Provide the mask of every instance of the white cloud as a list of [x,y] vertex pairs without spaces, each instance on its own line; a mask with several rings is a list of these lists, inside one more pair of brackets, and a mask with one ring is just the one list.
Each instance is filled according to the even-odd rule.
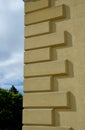
[[23,77],[23,55],[21,54],[16,54],[12,56],[11,57],[10,59],[0,63],[0,71],[1,69],[0,74],[1,74],[0,77],[0,83],[2,87],[5,87],[7,85],[8,86],[9,84],[9,86],[14,84],[15,86],[19,86],[20,88],[20,84],[22,87]]
[[9,0],[10,2],[9,3],[9,7],[11,11],[15,11],[16,12],[23,9],[23,1],[22,0],[18,1],[20,0]]
[[9,85],[15,84],[20,90],[20,85],[22,89],[23,83],[23,57],[24,39],[24,6],[23,6],[24,4],[22,0],[4,0],[6,1],[1,0],[0,3],[0,86],[8,88]]

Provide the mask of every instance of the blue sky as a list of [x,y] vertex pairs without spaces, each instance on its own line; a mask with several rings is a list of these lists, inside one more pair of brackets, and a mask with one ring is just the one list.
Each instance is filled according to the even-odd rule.
[[0,87],[9,89],[12,85],[16,85],[14,86],[20,91],[22,91],[23,87],[23,61],[24,43],[24,4],[22,0],[0,0]]

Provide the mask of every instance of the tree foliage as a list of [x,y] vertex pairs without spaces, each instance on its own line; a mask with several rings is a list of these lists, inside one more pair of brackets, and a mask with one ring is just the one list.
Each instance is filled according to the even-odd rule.
[[0,128],[3,130],[7,130],[5,129],[12,130],[21,130],[22,124],[22,96],[17,90],[16,92],[14,91],[9,91],[14,89],[15,90],[14,87],[14,86],[11,87],[14,88],[9,90],[1,89],[0,87]]
[[18,91],[14,86],[13,84],[12,86],[9,90],[9,91],[15,93],[13,94],[18,94]]

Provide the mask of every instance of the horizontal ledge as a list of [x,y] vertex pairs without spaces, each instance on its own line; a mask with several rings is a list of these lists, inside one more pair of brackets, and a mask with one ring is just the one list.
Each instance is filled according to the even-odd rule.
[[48,126],[50,127],[42,126],[23,126],[23,130],[72,130],[72,128],[70,127],[54,127]]
[[29,50],[41,48],[47,47],[58,46],[63,46],[61,45],[65,46],[66,45],[65,40],[66,42],[65,36],[66,38],[66,33],[64,32],[62,32],[58,34],[58,33],[47,34],[45,35],[29,38],[25,38],[25,48],[24,46],[25,50]]
[[69,108],[70,107],[69,104],[69,92],[42,92],[44,93],[40,92],[42,93],[25,93],[23,97],[23,102],[24,100],[23,105],[23,107],[34,108],[63,108],[61,109],[65,108]]
[[56,20],[54,19],[58,20],[56,19],[61,19],[65,18],[65,5],[61,5],[59,6],[53,7],[38,11],[26,14],[25,15],[25,25],[27,25],[41,22],[49,20]]

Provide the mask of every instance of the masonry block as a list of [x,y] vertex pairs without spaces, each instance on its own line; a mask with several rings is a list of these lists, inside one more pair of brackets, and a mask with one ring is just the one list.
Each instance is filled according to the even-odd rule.
[[65,18],[65,6],[63,5],[59,5],[61,6],[53,7],[42,10],[27,14],[25,14],[25,25],[32,24],[45,21],[50,20],[56,20],[54,19],[58,20],[56,19],[61,19]]
[[53,127],[41,126],[23,126],[23,130],[72,130],[72,128],[68,127]]
[[41,9],[42,9],[46,8],[50,6],[50,0],[40,0],[36,1],[37,2],[33,1],[35,2],[25,3],[25,13],[27,13]]
[[38,35],[49,33],[51,32],[51,24],[48,20],[47,22],[44,22],[32,25],[25,26],[25,37],[28,37]]
[[36,92],[41,91],[51,91],[52,89],[52,77],[48,76],[49,77],[40,77],[36,78],[38,77],[34,78],[25,78],[24,81],[24,91],[27,92],[25,91],[29,92],[36,91],[34,92],[38,91]]
[[46,47],[57,46],[55,47],[60,46],[65,46],[66,45],[65,38],[66,37],[64,32],[60,32],[62,33],[53,33],[40,36],[38,36],[30,38],[25,38],[25,48],[24,46],[25,50],[29,50],[34,49]]
[[24,71],[24,77],[28,77],[41,76],[56,75],[62,75],[60,76],[65,75],[69,72],[67,72],[68,67],[68,63],[66,59],[65,61],[54,61],[41,63],[29,64],[25,64]]
[[32,51],[28,50],[30,51],[25,51],[24,56],[24,62],[27,63],[38,62],[43,61],[47,61],[51,60],[51,48],[44,48],[44,49],[30,50]]
[[53,109],[24,109],[23,112],[23,124],[32,125],[37,125],[35,124],[42,125],[52,125],[53,123],[53,118],[52,120],[53,113]]
[[45,92],[43,93],[25,93],[23,97],[23,107],[34,108],[68,108],[69,106],[69,93],[67,92]]

